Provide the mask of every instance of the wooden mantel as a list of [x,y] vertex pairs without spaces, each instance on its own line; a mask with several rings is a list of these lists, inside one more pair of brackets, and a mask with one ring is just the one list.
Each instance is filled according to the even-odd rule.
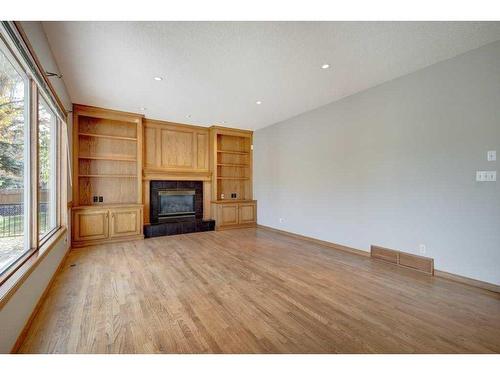
[[193,172],[171,171],[164,171],[158,170],[154,171],[150,170],[146,171],[146,169],[143,174],[143,181],[160,180],[178,180],[201,181],[211,181],[212,172]]

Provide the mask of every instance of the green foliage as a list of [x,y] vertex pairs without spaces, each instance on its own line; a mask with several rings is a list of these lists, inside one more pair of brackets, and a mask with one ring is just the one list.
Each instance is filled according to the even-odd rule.
[[[25,123],[24,112],[24,82],[22,76],[17,72],[4,54],[0,52],[0,189],[23,188],[24,148]],[[38,115],[39,157],[40,188],[46,188],[49,182],[50,166],[50,127],[54,117],[41,102]]]
[[2,189],[23,187],[23,168],[24,146],[24,83],[22,77],[17,73],[4,55],[0,52],[0,188]]

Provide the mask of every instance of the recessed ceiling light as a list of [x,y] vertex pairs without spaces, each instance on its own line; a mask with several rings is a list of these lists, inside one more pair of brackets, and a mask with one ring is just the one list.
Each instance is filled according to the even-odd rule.
[[327,69],[331,66],[328,64],[324,64],[320,67],[323,69]]
[[161,81],[164,79],[161,77],[157,76],[153,78],[153,79],[157,81]]
[[257,106],[258,105],[262,104],[262,101],[258,100],[259,101],[256,101]]
[[141,107],[140,109],[141,111],[145,111],[147,109],[145,107]]
[[187,114],[189,115],[186,115],[186,118],[191,118],[191,115]]
[[226,121],[221,121],[222,124],[226,124]]

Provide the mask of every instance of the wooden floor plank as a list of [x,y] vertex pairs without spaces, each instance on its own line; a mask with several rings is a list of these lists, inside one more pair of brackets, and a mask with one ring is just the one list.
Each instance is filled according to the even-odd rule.
[[71,251],[37,315],[20,349],[21,353],[500,353],[500,295],[352,254],[266,230],[252,228],[218,232],[207,232],[88,247]]

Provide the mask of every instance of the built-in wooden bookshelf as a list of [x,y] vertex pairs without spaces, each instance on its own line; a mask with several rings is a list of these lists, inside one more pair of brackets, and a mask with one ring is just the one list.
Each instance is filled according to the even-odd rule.
[[212,186],[212,215],[216,222],[216,229],[224,229],[256,225],[256,203],[253,199],[252,184],[252,132],[213,126],[211,130]]
[[77,245],[92,242],[142,235],[142,115],[121,112],[74,104],[73,133],[73,196],[74,218],[78,231],[74,232],[74,240]]
[[75,153],[77,160],[75,164],[75,180],[77,189],[74,189],[74,205],[79,206],[100,206],[108,204],[121,204],[140,203],[142,198],[140,193],[141,181],[141,166],[139,161],[142,151],[138,143],[142,129],[140,116],[134,115],[127,116],[113,111],[100,110],[84,106],[75,106],[74,138]]
[[252,199],[251,179],[252,157],[251,159],[252,136],[251,132],[232,130],[234,129],[212,128],[213,133],[214,155],[215,162],[213,179],[214,181],[213,200],[223,200],[227,199],[244,200]]

